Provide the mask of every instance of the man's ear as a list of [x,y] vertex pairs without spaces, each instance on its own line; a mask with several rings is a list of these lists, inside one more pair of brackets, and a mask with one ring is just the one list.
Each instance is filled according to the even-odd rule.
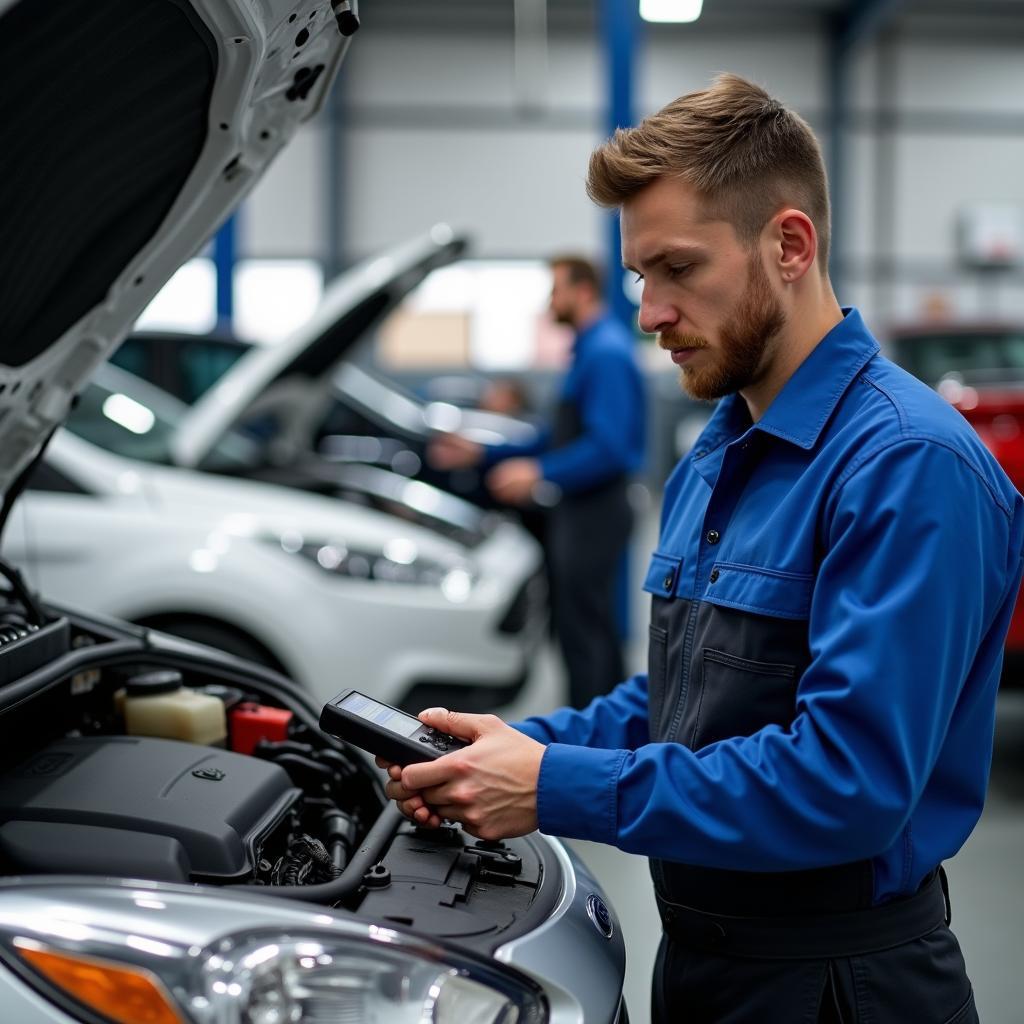
[[815,263],[818,250],[817,234],[812,221],[807,215],[797,209],[786,209],[775,215],[770,222],[777,272],[784,283],[793,283],[802,278]]

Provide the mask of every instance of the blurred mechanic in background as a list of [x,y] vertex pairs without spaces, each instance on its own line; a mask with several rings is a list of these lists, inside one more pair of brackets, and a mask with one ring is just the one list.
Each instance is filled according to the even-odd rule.
[[491,467],[484,480],[495,499],[511,505],[551,505],[545,545],[555,630],[568,672],[570,704],[581,709],[594,697],[609,692],[624,676],[621,642],[614,612],[616,572],[630,536],[632,516],[627,493],[628,480],[643,462],[646,416],[643,383],[630,330],[607,311],[603,303],[600,274],[591,262],[573,254],[552,258],[551,312],[556,320],[573,328],[575,335],[572,356],[553,421],[533,445],[485,447],[456,435],[442,435],[429,446],[428,460],[439,469],[458,469],[480,464]]

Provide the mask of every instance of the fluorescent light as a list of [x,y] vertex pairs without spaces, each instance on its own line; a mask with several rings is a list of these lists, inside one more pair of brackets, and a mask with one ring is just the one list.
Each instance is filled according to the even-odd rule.
[[702,0],[640,0],[640,14],[643,20],[650,22],[669,23],[687,23],[696,21],[700,16],[702,8]]

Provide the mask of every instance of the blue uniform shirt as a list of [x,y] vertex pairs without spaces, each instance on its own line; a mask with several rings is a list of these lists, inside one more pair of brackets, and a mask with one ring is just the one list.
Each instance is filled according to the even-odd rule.
[[573,360],[561,388],[561,399],[571,401],[579,411],[580,435],[565,446],[552,447],[552,430],[544,430],[535,443],[527,446],[494,446],[487,453],[487,464],[515,456],[539,457],[543,478],[558,485],[567,494],[583,491],[614,477],[638,471],[643,461],[645,432],[645,406],[643,380],[635,358],[633,338],[628,329],[613,315],[603,315],[578,334],[573,347]]
[[856,311],[850,311],[804,361],[756,425],[738,394],[722,400],[690,455],[681,460],[667,483],[658,551],[653,557],[645,590],[807,623],[810,662],[797,683],[794,721],[711,743],[694,752],[682,744],[649,742],[646,674],[634,676],[581,712],[564,709],[517,725],[547,746],[539,778],[538,813],[542,832],[614,844],[627,851],[700,866],[759,871],[797,870],[871,859],[875,901],[914,891],[925,874],[960,848],[981,814],[988,779],[1003,642],[1022,574],[1024,503],[967,422],[937,394],[884,358]]

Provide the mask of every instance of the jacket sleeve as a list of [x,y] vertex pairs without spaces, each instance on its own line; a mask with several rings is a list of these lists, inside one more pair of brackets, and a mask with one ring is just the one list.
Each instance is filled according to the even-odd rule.
[[547,716],[532,717],[517,723],[513,723],[513,727],[545,744],[555,743],[570,744],[576,747],[602,747],[635,749],[649,741],[647,713],[647,675],[636,675],[620,684],[609,694],[595,699],[582,711],[564,707]]
[[486,469],[506,459],[517,457],[536,457],[547,449],[551,441],[551,432],[549,428],[545,428],[538,431],[537,437],[531,443],[491,445],[485,447],[484,452],[483,464]]
[[[898,840],[930,776],[954,715],[990,704],[997,683],[1001,648],[1021,576],[1021,505],[1007,509],[964,459],[939,443],[904,438],[874,453],[834,489],[827,510],[825,551],[813,592],[809,623],[811,662],[798,683],[795,719],[789,727],[768,726],[751,735],[718,741],[695,752],[677,742],[612,750],[574,744],[573,737],[553,736],[542,762],[537,796],[541,831],[614,844],[627,851],[699,865],[742,870],[790,870],[825,866],[880,854]],[[994,667],[981,679],[971,674],[976,657]],[[978,740],[983,748],[984,717],[978,712]]]

